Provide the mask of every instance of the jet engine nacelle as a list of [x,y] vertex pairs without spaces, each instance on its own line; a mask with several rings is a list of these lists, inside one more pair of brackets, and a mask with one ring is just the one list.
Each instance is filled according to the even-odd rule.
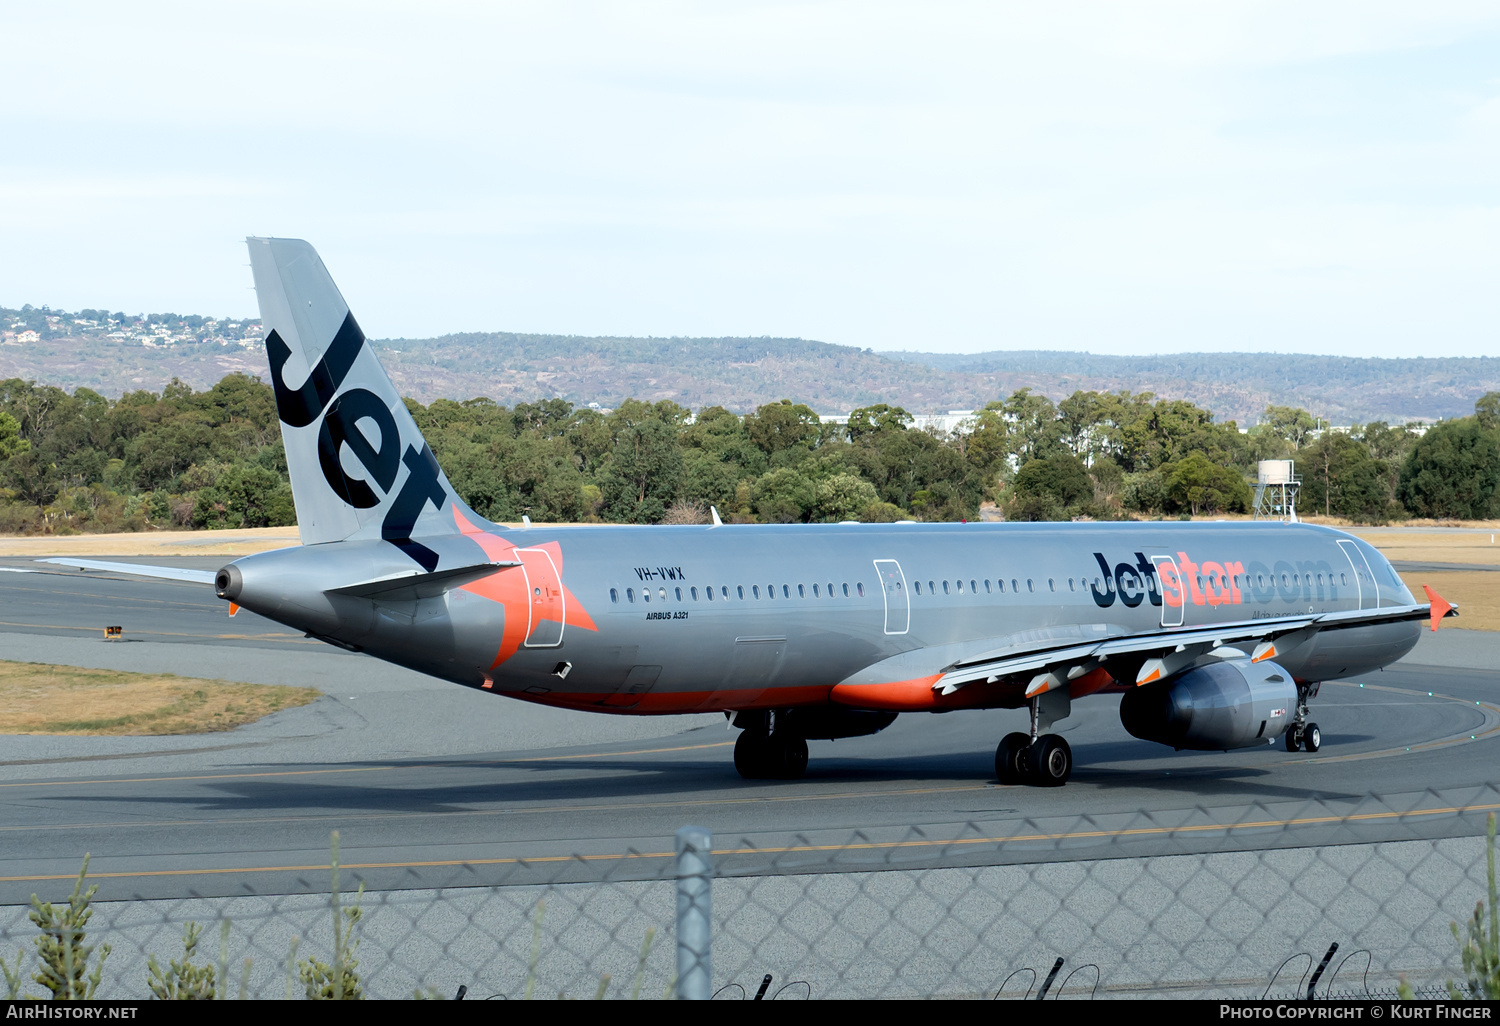
[[1296,685],[1288,671],[1271,661],[1253,663],[1248,659],[1231,659],[1195,668],[1170,679],[1136,687],[1124,695],[1120,708],[1121,723],[1135,737],[1168,745],[1175,749],[1222,750],[1263,744],[1282,735],[1295,716],[1298,696]]

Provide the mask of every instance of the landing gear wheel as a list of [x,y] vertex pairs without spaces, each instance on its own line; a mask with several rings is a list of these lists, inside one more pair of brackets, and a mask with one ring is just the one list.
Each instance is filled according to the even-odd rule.
[[788,737],[775,733],[767,734],[760,730],[745,729],[735,743],[734,761],[736,769],[744,779],[800,779],[805,773],[808,761],[808,750],[806,740],[799,737]]
[[1025,783],[1027,776],[1027,751],[1032,741],[1027,733],[1014,732],[1005,736],[998,745],[995,757],[995,771],[999,783],[1010,785]]
[[1070,777],[1073,763],[1070,746],[1060,735],[1048,734],[1038,737],[1027,753],[1028,775],[1031,783],[1040,786],[1062,786]]
[[1299,749],[1302,738],[1302,730],[1295,725],[1291,725],[1287,730],[1285,734],[1285,747],[1288,752],[1295,752]]
[[734,762],[737,772],[745,779],[760,779],[766,776],[767,750],[770,738],[764,732],[751,729],[744,729],[736,741],[734,749]]
[[1321,745],[1321,736],[1319,726],[1315,723],[1309,723],[1302,730],[1302,744],[1306,751],[1310,753],[1317,752]]
[[799,737],[781,737],[773,733],[769,740],[767,755],[765,776],[771,779],[791,780],[800,779],[805,775],[809,754],[806,740]]

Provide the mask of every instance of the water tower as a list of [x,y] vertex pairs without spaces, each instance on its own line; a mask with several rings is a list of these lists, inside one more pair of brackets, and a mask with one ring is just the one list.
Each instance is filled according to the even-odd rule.
[[1301,479],[1294,474],[1294,460],[1263,460],[1258,463],[1257,485],[1254,497],[1255,520],[1271,519],[1295,523],[1297,519],[1295,505]]

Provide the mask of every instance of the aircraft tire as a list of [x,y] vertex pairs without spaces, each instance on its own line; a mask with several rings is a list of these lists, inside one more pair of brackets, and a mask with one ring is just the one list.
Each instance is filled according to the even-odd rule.
[[995,757],[995,773],[1000,784],[1012,785],[1025,783],[1027,778],[1027,750],[1031,743],[1030,735],[1020,732],[1014,732],[1005,736],[998,745]]
[[1317,752],[1321,746],[1321,736],[1319,726],[1315,723],[1308,723],[1302,733],[1302,743],[1305,750],[1310,753]]
[[773,734],[770,739],[769,752],[770,772],[766,775],[775,779],[791,780],[800,779],[805,775],[809,757],[808,747],[805,739],[798,737],[779,737]]
[[1073,763],[1070,745],[1060,735],[1048,734],[1040,736],[1027,753],[1028,776],[1031,783],[1038,786],[1053,787],[1064,785],[1070,777]]
[[1301,731],[1297,726],[1293,725],[1288,728],[1285,734],[1285,747],[1288,752],[1294,752],[1298,751],[1301,741]]
[[763,732],[751,729],[744,729],[736,741],[734,749],[734,765],[741,777],[749,780],[765,778],[768,774],[768,751],[770,747],[770,737]]

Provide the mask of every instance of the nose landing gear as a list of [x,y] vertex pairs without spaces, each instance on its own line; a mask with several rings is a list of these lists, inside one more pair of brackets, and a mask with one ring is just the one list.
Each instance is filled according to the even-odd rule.
[[1048,692],[1031,699],[1031,730],[1030,734],[1017,732],[1006,735],[997,747],[995,767],[997,779],[1003,784],[1030,784],[1053,787],[1064,785],[1070,777],[1073,764],[1071,749],[1067,741],[1058,734],[1040,733],[1070,712],[1070,703],[1065,689],[1060,692]]
[[1298,704],[1292,724],[1288,726],[1285,735],[1285,744],[1287,752],[1295,752],[1300,747],[1310,753],[1317,752],[1321,746],[1321,733],[1317,724],[1308,720],[1308,701],[1317,694],[1318,684],[1298,684]]

